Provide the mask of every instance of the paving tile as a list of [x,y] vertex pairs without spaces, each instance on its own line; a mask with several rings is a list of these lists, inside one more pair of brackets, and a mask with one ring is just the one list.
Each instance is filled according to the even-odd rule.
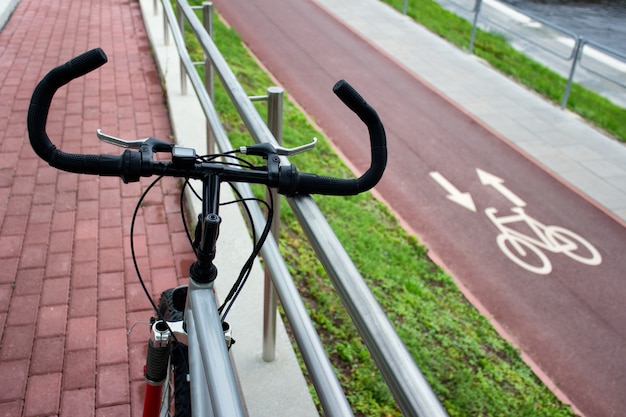
[[100,300],[111,299],[123,299],[125,295],[125,291],[124,272],[114,272],[110,273],[102,273],[98,275],[98,297]]
[[62,373],[54,373],[43,375],[34,375],[29,378],[24,409],[24,416],[54,415],[58,413],[60,398]]
[[120,363],[128,363],[127,336],[126,328],[115,328],[117,329],[98,330],[97,365],[99,366]]
[[51,306],[46,306],[40,307],[36,330],[37,337],[42,337],[61,336],[65,334],[68,309],[68,305],[55,305]]
[[122,223],[122,214],[119,208],[101,208],[98,212],[99,216],[99,220],[100,224],[106,227],[114,227],[120,230],[124,230],[128,227]]
[[[0,311],[5,313],[8,311],[9,307],[10,300],[13,293],[13,285],[6,284],[2,284],[0,287]],[[4,322],[2,322],[0,328],[4,328]]]
[[0,257],[5,258],[13,258],[19,256],[22,247],[23,237],[18,235],[0,236]]
[[99,366],[97,370],[97,389],[96,404],[98,408],[122,403],[128,403],[130,399],[130,389],[129,382],[128,363],[105,366]]
[[144,369],[146,361],[148,335],[143,342],[135,343],[129,343],[128,348],[128,352],[130,371],[130,377],[131,381],[144,381]]
[[100,207],[105,208],[117,208],[121,207],[121,198],[120,194],[119,187],[112,189],[108,189],[100,190]]
[[165,244],[152,244],[148,246],[148,250],[150,265],[151,269],[158,268],[162,268],[171,267],[173,262],[172,263],[173,256],[171,244],[169,242]]
[[88,262],[96,262],[98,253],[97,252],[97,246],[98,244],[97,239],[92,239],[90,240],[83,240],[75,242],[73,249],[73,260],[74,264]]
[[38,268],[45,267],[45,264],[47,252],[47,244],[37,244],[35,245],[30,245],[24,247],[21,254],[19,263],[19,267],[24,269],[31,268]]
[[145,396],[146,384],[144,380],[140,381],[132,381],[130,386],[131,390],[131,410],[133,416],[137,416],[142,415],[143,411],[144,402]]
[[123,252],[123,248],[121,247],[99,249],[98,253],[98,257],[99,261],[98,265],[100,273],[119,272],[123,272],[124,261]]
[[12,211],[7,208],[5,217],[0,232],[1,236],[9,236],[13,235],[22,236],[25,234],[28,218],[28,216],[21,214],[16,214],[16,212]]
[[49,239],[49,248],[50,253],[71,253],[74,243],[74,238],[72,230],[65,230],[61,231],[55,231],[51,232]]
[[97,313],[97,287],[88,287],[86,288],[80,288],[72,289],[70,296],[71,297],[69,307],[69,317],[75,318],[84,317],[95,317]]
[[63,336],[58,337],[44,338],[37,338],[34,344],[32,353],[31,366],[30,370],[31,374],[45,374],[58,372],[62,372],[63,368],[64,354],[65,340]]
[[29,359],[31,355],[35,326],[33,325],[20,325],[18,326],[6,326],[2,335],[2,343],[0,347],[0,361],[11,360]]
[[120,227],[106,227],[100,229],[99,246],[100,249],[109,248],[119,248],[123,246],[122,241],[122,231]]
[[52,225],[51,229],[54,233],[54,231],[70,231],[74,230],[75,224],[75,220],[76,212],[54,212],[52,219]]
[[75,227],[75,240],[96,240],[98,237],[98,224],[97,220],[91,219],[89,220],[76,220]]
[[161,244],[169,244],[169,232],[168,228],[166,224],[153,224],[151,225],[146,225],[147,239],[149,246]]
[[18,270],[15,279],[15,295],[38,295],[41,291],[44,272],[42,268],[35,268],[33,269],[22,269]]
[[164,291],[170,288],[176,287],[178,284],[177,276],[175,268],[171,267],[167,268],[152,269],[151,273],[152,289],[155,293],[160,294]]
[[14,401],[0,403],[0,417],[13,417],[18,416],[22,414],[23,404],[23,400],[18,400]]
[[77,203],[77,220],[90,220],[94,221],[98,219],[99,215],[98,214],[100,205],[98,200],[79,200]]
[[96,317],[88,317],[70,318],[67,323],[67,327],[66,346],[67,350],[94,349],[96,346]]
[[36,322],[38,311],[39,295],[25,295],[21,296],[17,295],[12,297],[7,319],[7,325],[28,325],[33,324]]
[[[78,416],[85,417],[94,417],[96,412],[95,407],[95,389],[91,388],[89,389],[81,389],[68,391],[64,391],[61,398],[60,417],[74,417]],[[119,416],[129,415],[127,414],[119,414]]]
[[3,402],[13,400],[19,400],[24,398],[28,376],[29,360],[21,360],[17,361],[0,361],[0,379],[4,379],[5,376],[10,375],[11,377],[10,383],[2,383],[3,388],[0,391],[0,403]]
[[125,300],[122,298],[118,299],[99,300],[98,305],[98,329],[113,329],[123,327],[125,327],[126,321],[125,316],[126,318]]
[[70,276],[72,267],[72,253],[70,252],[54,253],[50,252],[47,257],[45,274],[46,278],[54,278]]
[[91,349],[66,351],[64,361],[64,373],[63,386],[65,390],[81,389],[90,388],[95,388],[96,368],[96,348]]
[[43,281],[43,287],[41,293],[40,305],[44,306],[49,305],[67,304],[69,296],[69,287],[70,277],[60,277],[62,278],[47,279]]
[[[126,283],[126,304],[127,316],[131,312],[140,311],[144,311],[150,308],[150,306],[144,291],[139,282],[135,282],[133,283]],[[150,292],[151,286],[148,282],[147,287]]]
[[0,284],[13,284],[15,280],[15,277],[17,273],[19,258],[0,258],[0,270],[3,271],[3,274],[0,274]]

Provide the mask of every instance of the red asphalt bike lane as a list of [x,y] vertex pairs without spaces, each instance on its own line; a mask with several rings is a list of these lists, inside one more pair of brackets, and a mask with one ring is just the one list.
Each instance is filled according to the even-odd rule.
[[[389,155],[388,170],[376,190],[429,249],[432,256],[453,275],[467,294],[528,357],[578,409],[588,416],[615,416],[626,408],[626,399],[623,388],[626,383],[626,287],[623,283],[626,260],[621,254],[626,237],[624,226],[514,148],[506,139],[500,137],[344,26],[310,0],[261,0],[253,2],[242,0],[215,0],[217,11],[238,31],[248,46],[286,90],[317,123],[356,169],[362,172],[370,163],[367,132],[360,122],[331,92],[333,84],[341,77],[350,82],[379,113],[387,131]],[[602,255],[602,264],[587,265],[561,254],[545,251],[552,264],[552,272],[546,275],[532,273],[516,265],[504,255],[496,243],[498,231],[485,213],[486,208],[497,208],[497,217],[509,214],[523,200],[525,212],[545,225],[556,225],[573,231],[591,243]],[[446,191],[430,175],[436,171],[460,190],[470,192],[476,203],[476,213],[446,199]],[[487,186],[479,181],[476,168],[505,180],[504,184]]]

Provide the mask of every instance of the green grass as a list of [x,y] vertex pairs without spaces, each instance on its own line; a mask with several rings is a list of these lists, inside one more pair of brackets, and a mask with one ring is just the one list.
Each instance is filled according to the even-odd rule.
[[[428,258],[427,249],[404,230],[388,208],[368,193],[350,198],[314,197],[372,290],[427,379],[451,416],[569,416],[573,413],[545,387],[525,364],[516,350],[498,335],[490,324],[463,296],[450,277]],[[355,413],[360,416],[391,416],[400,415],[393,399],[331,285],[288,205],[282,200],[280,247],[306,303]],[[287,100],[284,109],[284,141],[286,146],[294,146],[309,142],[314,135],[321,139],[315,150],[291,158],[301,171],[321,172],[336,176],[351,176],[350,172],[320,132],[316,131],[293,103]],[[217,20],[215,30],[216,43],[249,95],[261,95],[272,82],[245,49],[236,33]],[[222,88],[216,88],[216,104],[234,146],[253,143]],[[202,58],[197,45],[190,39],[189,44],[195,55],[194,60]],[[264,106],[258,105],[259,113],[264,113]]]
[[[552,101],[560,105],[565,91],[567,80],[563,77],[519,52],[509,45],[503,36],[478,29],[474,45],[473,53],[491,64],[495,68]],[[567,104],[567,109],[577,113],[590,122],[621,141],[626,142],[626,109],[574,82]],[[407,15],[440,36],[462,49],[468,49],[472,27],[471,23],[442,7],[435,0],[412,0],[408,2]],[[401,11],[405,0],[381,0]]]

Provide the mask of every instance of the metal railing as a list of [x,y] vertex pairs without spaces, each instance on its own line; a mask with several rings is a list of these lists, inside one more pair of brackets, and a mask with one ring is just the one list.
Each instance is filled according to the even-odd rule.
[[[620,52],[584,38],[545,19],[507,4],[506,6],[521,15],[548,28],[561,38],[559,41],[549,44],[542,41],[543,37],[530,36],[524,33],[513,25],[503,23],[494,18],[489,18],[484,11],[483,4],[488,2],[481,0],[473,0],[473,6],[469,8],[467,2],[463,3],[455,0],[436,0],[445,3],[449,3],[464,12],[469,14],[472,20],[472,27],[468,49],[469,53],[473,52],[479,21],[484,21],[533,45],[563,61],[570,62],[565,90],[561,102],[561,109],[566,108],[577,68],[581,67],[591,74],[626,90],[626,76],[623,70],[618,70],[613,66],[602,63],[607,60],[612,60],[626,68],[626,55]],[[586,48],[594,51],[596,56],[603,55],[600,59],[592,58],[587,53]],[[409,1],[405,0],[402,13],[406,14]],[[494,0],[494,4],[502,4]]]
[[[576,70],[580,62],[581,67],[604,79],[626,89],[626,84],[610,74],[593,69],[591,65],[585,66],[581,63],[582,57],[585,56],[585,46],[592,46],[597,50],[609,56],[626,64],[626,56],[614,50],[591,41],[587,40],[573,32],[563,28],[549,21],[531,13],[523,11],[509,5],[508,7],[549,28],[560,35],[570,39],[573,41],[568,53],[564,54],[560,52],[557,48],[549,47],[530,36],[526,36],[520,31],[516,31],[513,27],[502,24],[494,19],[486,19],[492,24],[530,43],[555,56],[571,63],[567,82],[561,104],[563,110],[566,106],[568,101]],[[470,42],[469,52],[472,53],[476,29],[481,12],[483,0],[476,0],[473,11],[475,14]]]
[[[446,416],[446,413],[358,271],[314,201],[309,196],[301,196],[288,201],[346,308],[403,413],[408,416]],[[212,84],[212,80],[201,80],[187,51],[181,29],[187,23],[205,52],[206,76],[213,69],[254,140],[258,143],[264,142],[277,143],[274,135],[259,114],[214,43],[207,29],[211,24],[205,20],[210,13],[211,2],[203,3],[204,24],[199,20],[191,6],[184,0],[176,0],[177,16],[168,0],[163,0],[164,29],[170,26],[180,58],[182,71],[191,83],[206,117],[211,140],[222,150],[232,149],[206,87]],[[329,416],[349,416],[353,414],[291,276],[280,253],[274,237],[270,234],[261,251],[278,298],[279,298],[324,411]],[[257,232],[261,233],[264,215],[258,205],[251,205],[250,209]],[[235,185],[244,198],[252,197],[249,185],[239,183]],[[264,356],[266,360],[272,360],[272,352],[265,351],[272,348],[272,340],[264,340]],[[265,309],[271,318],[272,305],[267,305]],[[269,338],[273,337],[270,328],[263,332]],[[281,163],[289,164],[284,157]],[[155,13],[158,3],[154,0]]]

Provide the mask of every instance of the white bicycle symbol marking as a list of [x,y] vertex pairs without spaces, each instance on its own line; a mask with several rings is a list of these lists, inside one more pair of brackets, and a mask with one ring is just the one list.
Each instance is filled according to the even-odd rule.
[[[512,261],[519,266],[531,272],[542,275],[549,274],[552,270],[552,264],[546,255],[541,249],[547,250],[553,253],[561,253],[580,263],[593,266],[598,265],[602,262],[602,258],[598,250],[582,237],[575,233],[562,227],[550,225],[545,225],[527,215],[524,209],[520,207],[511,208],[514,215],[496,217],[497,209],[488,207],[484,212],[501,233],[497,237],[497,243],[502,252]],[[530,228],[536,237],[526,235],[507,226],[508,223],[525,222]]]

